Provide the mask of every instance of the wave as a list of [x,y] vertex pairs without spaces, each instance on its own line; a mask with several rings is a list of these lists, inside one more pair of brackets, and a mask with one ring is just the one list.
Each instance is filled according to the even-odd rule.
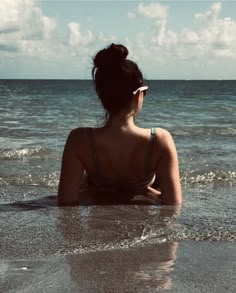
[[178,128],[173,129],[173,132],[176,136],[181,137],[187,137],[192,138],[193,134],[199,136],[203,135],[205,138],[207,134],[215,136],[214,135],[218,138],[220,136],[224,137],[226,136],[227,138],[236,135],[236,130],[233,126],[233,123],[232,125],[212,126],[207,126],[204,124],[199,126],[191,125],[186,125],[184,124],[182,128],[178,124]]
[[133,238],[119,239],[116,238],[115,241],[105,242],[104,239],[100,240],[96,239],[96,244],[93,241],[86,245],[84,243],[80,243],[71,239],[70,246],[65,245],[65,246],[57,251],[55,255],[60,255],[81,254],[94,252],[101,251],[110,251],[118,249],[124,249],[141,247],[145,247],[153,245],[168,243],[172,243],[174,241],[184,241],[188,240],[195,241],[223,241],[236,242],[236,236],[234,230],[236,226],[224,227],[217,227],[216,223],[213,225],[204,227],[199,225],[194,224],[193,226],[189,227],[187,225],[175,224],[171,224],[170,226],[161,228],[151,227],[149,232],[144,235],[142,234]]
[[55,171],[48,174],[35,175],[29,174],[25,175],[9,176],[1,177],[0,180],[0,186],[14,185],[27,186],[45,187],[52,188],[57,188],[59,181],[59,171]]
[[[236,184],[236,171],[228,171],[218,170],[206,172],[198,173],[200,172],[195,170],[185,171],[181,172],[181,176],[180,178],[182,187],[198,184],[205,185],[211,183],[225,183]],[[25,186],[33,186],[53,188],[57,188],[59,182],[60,170],[54,171],[47,174],[41,174],[37,175],[33,174],[20,174],[9,176],[4,176],[0,177],[0,186],[15,185],[24,187]]]
[[215,182],[227,182],[236,183],[236,173],[235,171],[231,171],[217,170],[206,172],[201,172],[194,170],[187,170],[189,171],[185,171],[181,172],[181,183],[184,185],[189,185],[197,183],[205,184]]
[[37,156],[38,157],[42,157],[46,156],[50,154],[50,150],[46,148],[42,147],[35,147],[31,148],[24,148],[16,149],[4,150],[0,150],[0,159],[7,160],[22,158],[29,157],[33,157]]

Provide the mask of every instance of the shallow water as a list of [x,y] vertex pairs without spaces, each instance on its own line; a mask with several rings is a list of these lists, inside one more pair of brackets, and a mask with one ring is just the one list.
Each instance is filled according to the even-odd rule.
[[148,94],[145,99],[143,110],[137,119],[139,125],[145,127],[166,127],[173,135],[177,146],[180,164],[181,181],[183,192],[183,205],[181,210],[177,210],[173,207],[137,205],[103,205],[60,208],[56,207],[56,195],[60,169],[61,156],[66,137],[71,129],[76,127],[98,125],[102,120],[102,112],[98,107],[98,103],[90,81],[0,81],[0,224],[1,228],[0,243],[1,258],[31,258],[44,256],[67,255],[124,248],[141,247],[155,244],[186,240],[235,241],[236,232],[235,213],[236,159],[235,139],[236,129],[236,81],[150,81]]

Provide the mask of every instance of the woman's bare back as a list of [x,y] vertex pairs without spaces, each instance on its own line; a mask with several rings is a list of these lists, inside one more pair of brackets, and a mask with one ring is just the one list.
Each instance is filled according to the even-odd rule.
[[[65,158],[67,151],[73,154],[74,158],[70,158],[71,164],[75,165],[77,161],[81,167],[80,174],[80,178],[78,178],[77,187],[69,186],[66,188],[76,190],[79,194],[79,182],[84,171],[86,171],[96,181],[97,175],[96,164],[94,164],[94,154],[99,165],[99,171],[101,176],[107,178],[111,178],[115,181],[129,184],[133,180],[137,182],[145,178],[145,169],[148,151],[150,144],[151,133],[150,129],[144,129],[136,127],[132,129],[119,131],[116,132],[105,128],[89,129],[93,134],[93,148],[91,148],[91,142],[88,134],[89,128],[79,128],[72,131],[69,136],[67,142],[67,147],[65,147]],[[155,132],[155,139],[151,156],[149,174],[150,178],[145,187],[142,191],[145,196],[158,199],[160,192],[150,186],[153,182],[153,176],[156,176],[160,185],[162,196],[162,203],[171,204],[176,204],[180,203],[181,193],[179,182],[178,171],[177,156],[173,141],[169,133],[163,129],[157,128]],[[73,177],[73,168],[68,164],[64,169],[66,173]],[[79,196],[77,193],[73,198],[78,200]],[[63,183],[63,174],[60,181]],[[163,165],[163,156],[165,161]]]
[[[142,129],[138,128],[131,132],[129,131],[123,131],[115,132],[105,128],[90,129],[86,128],[84,129],[77,129],[78,137],[78,145],[80,142],[81,148],[77,148],[78,154],[87,172],[92,175],[96,175],[96,167],[94,163],[94,158],[99,166],[99,170],[104,177],[138,179],[143,178],[148,174],[145,174],[145,169],[147,162],[151,136],[151,129]],[[150,173],[155,174],[155,166],[159,158],[158,153],[156,152],[151,154],[151,158]],[[90,140],[90,134],[92,137],[92,143]],[[155,142],[155,148],[159,145]]]

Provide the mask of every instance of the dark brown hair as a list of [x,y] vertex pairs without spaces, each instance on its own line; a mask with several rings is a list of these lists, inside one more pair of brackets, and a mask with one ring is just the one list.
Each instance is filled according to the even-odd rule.
[[136,63],[130,60],[126,59],[128,52],[127,48],[125,46],[118,44],[111,44],[110,46],[101,50],[97,53],[93,59],[94,65],[92,71],[92,75],[96,91],[98,96],[101,101],[103,106],[107,112],[108,116],[115,114],[119,112],[129,106],[133,95],[133,91],[135,90],[143,84],[143,77],[141,72]]

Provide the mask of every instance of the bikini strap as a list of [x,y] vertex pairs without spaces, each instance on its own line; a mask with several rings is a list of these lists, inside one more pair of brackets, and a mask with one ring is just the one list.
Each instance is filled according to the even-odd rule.
[[96,150],[94,141],[94,137],[93,130],[92,128],[88,128],[87,131],[89,141],[90,145],[91,155],[95,170],[97,175],[99,175],[100,173],[99,169],[100,170],[96,154]]
[[155,128],[151,128],[151,133],[150,140],[148,146],[147,154],[146,165],[145,172],[145,176],[149,176],[151,163],[152,156],[154,144],[156,138],[155,133],[156,135],[156,130]]

